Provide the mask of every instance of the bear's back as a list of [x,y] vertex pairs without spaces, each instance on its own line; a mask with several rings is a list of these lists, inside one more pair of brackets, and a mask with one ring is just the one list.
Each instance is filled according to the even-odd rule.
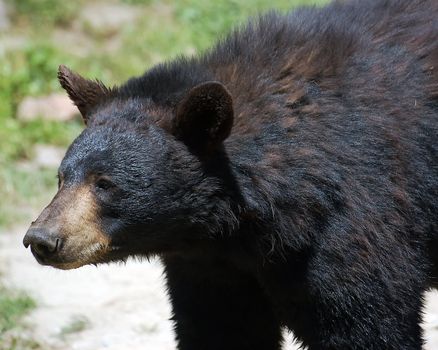
[[357,214],[357,225],[375,225],[369,229],[397,234],[397,230],[388,227],[411,227],[412,235],[437,234],[436,218],[438,214],[438,143],[438,76],[436,72],[438,63],[438,3],[434,1],[354,1],[350,3],[335,3],[322,9],[305,8],[285,16],[272,13],[235,32],[200,60],[215,77],[229,88],[235,103],[235,119],[231,137],[224,143],[235,168],[245,198],[260,210],[260,203],[269,203],[263,208],[267,216],[275,217],[280,227],[287,227],[292,231],[301,231],[301,239],[309,227],[320,225],[322,219],[347,207]]

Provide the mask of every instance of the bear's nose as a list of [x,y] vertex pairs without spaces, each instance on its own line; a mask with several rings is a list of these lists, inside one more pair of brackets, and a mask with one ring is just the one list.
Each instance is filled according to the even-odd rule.
[[33,253],[37,255],[41,258],[45,258],[50,256],[57,252],[60,248],[61,242],[60,238],[56,237],[48,232],[47,230],[40,228],[30,228],[27,232],[23,240],[23,244],[27,249],[30,245]]

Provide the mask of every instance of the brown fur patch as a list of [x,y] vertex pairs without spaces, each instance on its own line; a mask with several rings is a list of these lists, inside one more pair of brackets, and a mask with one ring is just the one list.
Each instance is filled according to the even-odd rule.
[[64,248],[68,249],[70,257],[76,258],[81,265],[100,259],[108,249],[110,242],[109,238],[101,230],[98,220],[97,212],[98,208],[95,199],[88,186],[83,186],[72,191],[70,199],[67,206],[63,211],[61,231],[64,239]]
[[81,187],[68,188],[62,187],[52,202],[43,212],[34,224],[37,227],[43,227],[57,236],[62,240],[61,248],[53,264],[56,268],[67,269],[75,268],[92,263],[96,263],[103,260],[105,256],[110,250],[110,239],[101,229],[98,216],[98,207],[93,194],[88,186],[79,186]]

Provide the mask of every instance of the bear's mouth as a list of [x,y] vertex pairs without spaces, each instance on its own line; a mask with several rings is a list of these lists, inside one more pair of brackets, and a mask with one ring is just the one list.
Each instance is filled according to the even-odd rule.
[[55,268],[64,270],[75,269],[87,265],[96,265],[104,263],[108,263],[114,261],[119,261],[125,259],[127,254],[124,253],[122,247],[114,246],[106,247],[105,249],[89,248],[81,252],[76,252],[73,254],[67,254],[61,250],[58,254],[49,256],[40,254],[38,250],[31,246],[30,248],[33,255],[39,264],[46,266],[50,266]]

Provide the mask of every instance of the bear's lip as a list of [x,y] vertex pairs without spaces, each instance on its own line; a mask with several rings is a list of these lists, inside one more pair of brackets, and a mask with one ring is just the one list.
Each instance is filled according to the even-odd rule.
[[55,255],[50,257],[51,258],[44,257],[39,255],[31,245],[30,249],[32,254],[39,264],[46,266],[50,266],[57,267],[57,265],[64,263]]
[[64,269],[66,269],[62,266],[70,264],[70,262],[64,262],[53,256],[49,258],[45,258],[41,256],[31,247],[31,251],[34,257],[39,264],[45,266],[50,266],[55,268]]
[[49,257],[41,257],[31,246],[31,251],[34,257],[38,263],[44,266],[50,266],[59,269],[65,270],[74,269],[87,265],[96,265],[102,263],[107,263],[112,261],[116,261],[126,257],[126,254],[121,246],[110,246],[108,250],[105,254],[98,256],[91,256],[84,260],[70,259],[60,251],[58,254]]
[[39,264],[44,265],[49,265],[49,263],[47,263],[46,259],[38,254],[32,246],[30,246],[31,253],[32,253],[34,257],[37,261]]

